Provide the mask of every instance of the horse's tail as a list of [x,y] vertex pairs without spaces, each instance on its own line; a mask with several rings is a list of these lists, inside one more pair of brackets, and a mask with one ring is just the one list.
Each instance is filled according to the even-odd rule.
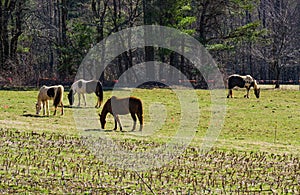
[[63,98],[63,94],[64,90],[63,86],[58,86],[55,97],[54,98],[54,99],[53,103],[56,108],[61,102]]
[[98,97],[98,101],[100,107],[103,101],[103,89],[102,84],[99,80],[97,83],[96,90],[95,92],[97,97]]
[[143,111],[142,104],[141,100],[139,100],[138,111],[142,117],[143,114]]
[[142,131],[143,127],[143,113],[142,102],[143,101],[139,100],[138,111],[139,112],[138,115],[139,120],[140,124],[140,131]]
[[74,102],[74,90],[71,88],[68,94],[69,105],[70,104],[72,106]]

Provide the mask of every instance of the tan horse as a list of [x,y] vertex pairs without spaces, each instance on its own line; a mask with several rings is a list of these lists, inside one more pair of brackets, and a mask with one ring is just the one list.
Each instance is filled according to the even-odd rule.
[[50,113],[49,104],[49,100],[53,100],[53,104],[55,108],[54,115],[56,115],[56,111],[58,106],[60,105],[61,107],[61,115],[65,114],[64,113],[63,108],[63,104],[62,102],[63,98],[64,88],[62,85],[52,86],[45,86],[45,85],[41,87],[38,96],[38,100],[36,104],[36,114],[39,114],[42,107],[43,109],[43,115],[45,115],[45,105],[47,110],[47,114],[49,117]]
[[247,89],[247,91],[246,95],[244,95],[245,98],[249,98],[249,92],[251,87],[255,88],[254,89],[254,93],[257,99],[258,98],[260,97],[260,89],[257,84],[256,80],[255,80],[249,75],[243,76],[236,74],[229,76],[228,81],[228,94],[227,98],[231,97],[232,99],[233,95],[233,91],[232,90],[234,87],[245,88]]
[[108,113],[112,114],[114,116],[115,124],[114,130],[118,129],[117,128],[117,123],[118,123],[120,127],[120,131],[122,131],[122,125],[121,123],[118,115],[123,115],[128,114],[130,113],[134,123],[132,130],[133,131],[135,130],[136,126],[136,119],[137,121],[136,114],[138,118],[140,123],[140,129],[138,130],[142,131],[143,125],[143,111],[142,104],[141,100],[135,97],[118,98],[114,96],[111,97],[111,98],[107,100],[103,107],[101,114],[99,114],[100,118],[100,121],[102,129],[106,128],[105,127],[106,121],[106,117]]

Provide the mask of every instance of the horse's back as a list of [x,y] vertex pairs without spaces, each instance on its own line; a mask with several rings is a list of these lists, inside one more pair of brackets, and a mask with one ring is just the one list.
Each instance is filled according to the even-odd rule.
[[63,96],[64,91],[64,87],[62,85],[58,85],[50,86],[43,85],[40,89],[39,91],[38,98],[41,100],[46,100],[53,99],[57,96],[58,92],[60,96]]
[[53,98],[54,97],[54,93],[55,93],[54,89],[50,90],[49,92],[49,89],[51,89],[51,86],[49,86],[43,85],[40,89],[39,91],[38,98],[42,100],[46,100],[50,98],[47,97]]
[[119,98],[112,96],[106,103],[104,106],[105,107],[109,104],[111,108],[111,111],[117,114],[124,115],[130,113],[134,113],[134,114],[143,112],[142,111],[142,103],[140,99],[132,96],[131,97]]
[[132,105],[133,108],[129,108],[133,111],[131,112],[134,112],[140,115],[144,115],[143,114],[142,102],[141,99],[134,97],[130,97],[130,101],[133,102],[129,104]]
[[238,87],[243,88],[245,85],[245,81],[243,77],[243,76],[235,74],[228,77],[228,88],[231,89],[235,87]]
[[96,80],[88,80],[80,79],[78,80],[72,84],[71,89],[76,92],[82,94],[87,93],[89,94],[95,92],[97,88],[98,81]]
[[96,92],[97,90],[98,81],[96,80],[89,80],[91,81],[87,81],[86,84],[86,93],[88,93],[88,94]]
[[132,102],[132,105],[141,106],[142,105],[142,101],[138,98],[131,96],[129,99],[130,102]]
[[131,96],[130,98],[129,96],[129,107],[130,113],[140,114],[141,115],[143,114],[142,103],[141,99],[140,99],[136,97]]

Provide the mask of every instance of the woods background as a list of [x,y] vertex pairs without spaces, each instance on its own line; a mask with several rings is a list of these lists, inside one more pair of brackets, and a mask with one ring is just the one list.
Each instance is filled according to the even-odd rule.
[[[76,72],[82,60],[91,48],[107,36],[126,28],[147,24],[154,24],[172,27],[189,34],[201,42],[209,51],[216,61],[225,78],[231,73],[250,74],[262,83],[274,83],[278,88],[280,83],[298,84],[300,79],[300,67],[299,60],[300,42],[299,38],[300,26],[300,4],[298,0],[51,0],[1,0],[0,7],[0,85],[38,85],[40,80],[47,79],[57,82],[73,82]],[[174,52],[161,48],[147,47],[143,49],[136,49],[125,52],[116,58],[106,70],[102,81],[116,81],[124,71],[137,63],[155,60],[167,63],[178,69],[190,79],[200,83],[203,79],[200,73],[182,56]],[[165,69],[157,72],[153,70],[147,70],[148,74],[157,74],[158,78],[162,80],[168,75],[175,83],[179,81],[179,75]],[[130,77],[126,82],[133,82],[138,78]]]

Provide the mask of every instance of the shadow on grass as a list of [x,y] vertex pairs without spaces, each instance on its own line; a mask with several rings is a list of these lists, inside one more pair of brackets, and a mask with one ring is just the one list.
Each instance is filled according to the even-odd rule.
[[46,115],[45,116],[41,115],[31,114],[24,114],[21,116],[28,117],[33,117],[37,118],[50,117]]
[[87,132],[113,132],[114,130],[100,129],[87,129],[83,131]]
[[90,108],[98,109],[93,106],[76,106],[64,105],[64,108],[78,109],[92,109]]
[[124,131],[115,130],[101,129],[87,129],[83,131],[88,132],[115,132],[126,133],[131,131],[126,131],[122,130]]

